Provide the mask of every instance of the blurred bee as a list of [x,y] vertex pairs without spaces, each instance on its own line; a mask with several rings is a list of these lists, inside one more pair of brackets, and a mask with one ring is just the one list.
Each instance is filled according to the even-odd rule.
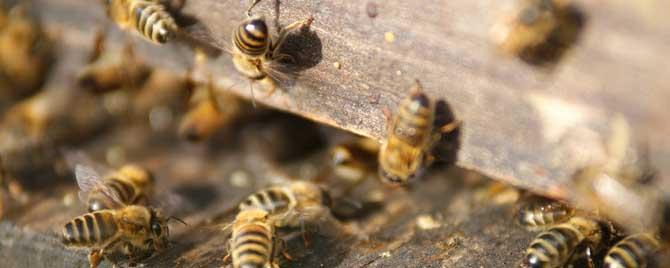
[[6,13],[0,9],[0,100],[6,100],[27,96],[39,90],[45,80],[53,59],[53,47],[49,38],[36,17],[30,15],[27,4],[23,3],[14,6]]
[[[208,79],[207,83],[196,83],[190,100],[191,107],[181,120],[178,132],[179,136],[191,141],[201,141],[208,138],[219,129],[233,122],[244,109],[244,104],[240,98],[233,94],[225,91],[216,91],[211,75],[207,75]],[[200,50],[196,50],[196,68],[204,68],[206,61],[206,55]]]
[[331,164],[333,167],[334,174],[340,178],[344,179],[353,183],[357,183],[374,174],[377,169],[377,155],[379,148],[379,144],[374,140],[366,138],[360,138],[353,142],[337,144],[331,148],[330,153]]
[[277,227],[304,227],[304,222],[311,222],[329,216],[329,211],[332,202],[329,193],[314,183],[306,181],[293,181],[283,186],[275,186],[260,190],[252,194],[238,206],[240,211],[260,209],[268,212],[268,220]]
[[569,220],[574,214],[574,209],[566,203],[538,196],[533,195],[524,199],[519,207],[517,218],[519,224],[529,229],[534,230],[540,229],[552,225],[558,224]]
[[554,0],[520,0],[520,5],[512,15],[504,18],[493,28],[494,41],[502,52],[512,55],[517,55],[530,48],[538,46],[546,42],[550,35],[558,26],[557,9],[559,8],[556,4]]
[[160,251],[167,248],[169,235],[168,220],[173,218],[166,218],[158,210],[142,206],[131,205],[115,210],[105,209],[84,214],[75,218],[64,225],[61,234],[61,242],[69,247],[82,248],[91,248],[92,250],[89,254],[90,267],[94,268],[98,266],[102,260],[111,254],[120,252],[134,262],[139,261],[149,256],[155,251]]
[[105,34],[99,30],[94,41],[94,49],[90,56],[89,63],[78,74],[78,81],[80,86],[92,92],[99,93],[104,93],[119,89],[138,89],[146,80],[150,76],[152,69],[136,56],[133,48],[131,44],[126,44],[121,51],[109,51],[105,49]]
[[561,267],[570,261],[571,258],[580,245],[587,245],[589,249],[598,248],[601,246],[607,231],[598,221],[589,218],[581,217],[574,217],[566,222],[556,225],[537,235],[528,248],[524,258],[524,266],[532,268],[554,268]]
[[126,30],[133,28],[141,35],[147,39],[157,44],[163,44],[174,38],[178,32],[179,28],[172,15],[168,11],[162,0],[106,0],[106,8],[108,16],[118,24],[122,29]]
[[269,216],[267,211],[262,209],[249,209],[240,211],[232,224],[232,234],[228,246],[228,255],[223,259],[225,261],[232,256],[233,268],[240,268],[254,267],[265,268],[277,268],[279,267],[275,260],[275,256],[277,252],[277,242],[280,241],[276,236],[274,225],[269,220]]
[[[287,26],[282,28],[276,38],[271,38],[269,32],[268,27],[264,18],[259,16],[250,16],[239,25],[232,34],[232,41],[233,47],[230,52],[233,56],[233,63],[237,70],[252,81],[259,81],[265,84],[269,88],[268,95],[272,94],[276,88],[276,81],[283,81],[288,79],[288,75],[281,70],[281,59],[291,59],[291,56],[279,53],[280,49],[289,33],[295,30],[310,26],[313,20],[312,17],[292,23]],[[253,101],[253,87],[251,92]]]
[[421,84],[417,80],[415,85],[411,90],[409,97],[401,102],[396,115],[392,118],[387,112],[387,138],[383,141],[379,153],[379,177],[385,183],[396,185],[403,185],[422,175],[426,168],[432,164],[435,159],[432,153],[433,148],[443,135],[458,128],[460,121],[453,121],[442,126],[434,126],[435,111],[433,104],[427,95],[423,93]]
[[610,249],[604,259],[604,268],[640,268],[647,267],[648,261],[660,248],[660,243],[654,236],[648,233],[640,233],[628,236],[619,242]]
[[85,164],[75,164],[75,174],[78,185],[80,189],[79,196],[82,201],[87,204],[89,212],[106,209],[118,209],[120,204],[122,206],[133,205],[148,205],[149,199],[153,191],[154,179],[151,172],[140,166],[132,164],[127,164],[114,171],[104,171],[103,175],[93,167]]

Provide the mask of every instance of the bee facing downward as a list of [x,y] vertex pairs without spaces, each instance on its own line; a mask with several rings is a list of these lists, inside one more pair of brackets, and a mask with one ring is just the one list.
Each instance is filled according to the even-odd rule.
[[140,34],[147,39],[155,43],[161,44],[165,43],[174,37],[179,29],[174,19],[167,10],[161,0],[106,0],[107,15],[112,19],[123,29],[134,28]]
[[460,121],[453,121],[443,126],[434,126],[435,113],[434,104],[422,90],[421,84],[416,80],[416,85],[412,89],[409,96],[399,104],[397,114],[392,118],[387,113],[387,139],[382,143],[379,153],[379,176],[382,181],[389,184],[400,185],[405,184],[422,174],[425,169],[435,160],[431,152],[435,144],[439,141],[443,134],[453,131],[460,125]]
[[[291,31],[305,27],[309,27],[313,21],[312,17],[299,21],[294,22],[280,30],[277,38],[271,38],[265,19],[259,16],[250,16],[239,25],[234,31],[232,35],[232,39],[233,47],[232,52],[234,65],[238,71],[252,81],[260,81],[269,88],[268,95],[272,94],[276,88],[276,82],[286,80],[288,75],[280,70],[281,65],[279,61],[283,59],[290,59],[291,56],[278,53],[287,36]],[[253,98],[253,90],[251,93]]]
[[169,218],[165,218],[159,211],[149,207],[130,205],[117,210],[111,210],[107,209],[91,212],[75,218],[64,225],[61,234],[61,240],[67,247],[84,248],[93,248],[89,255],[90,268],[98,267],[99,263],[111,253],[120,252],[126,256],[132,261],[138,261],[148,256],[154,251],[160,251],[166,248],[168,244],[169,229],[167,223]]

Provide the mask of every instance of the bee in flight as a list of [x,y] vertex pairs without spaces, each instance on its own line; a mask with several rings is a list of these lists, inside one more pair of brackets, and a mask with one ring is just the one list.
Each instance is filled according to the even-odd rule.
[[232,224],[232,234],[228,246],[228,253],[224,259],[225,263],[232,255],[233,268],[246,268],[250,267],[265,268],[277,268],[279,267],[275,259],[279,243],[281,240],[276,237],[275,227],[269,220],[269,216],[267,211],[262,209],[248,209],[239,212]]
[[420,83],[416,80],[416,85],[412,88],[409,96],[399,104],[397,114],[393,117],[385,111],[387,122],[387,138],[383,141],[379,153],[379,175],[381,180],[386,183],[396,185],[402,185],[422,175],[426,168],[434,162],[435,158],[432,153],[434,147],[444,134],[454,131],[460,126],[460,121],[453,121],[442,126],[434,126],[435,113],[434,104],[423,91]]
[[[270,35],[268,26],[264,18],[260,16],[251,16],[251,8],[261,0],[257,0],[252,4],[247,13],[248,18],[241,22],[235,29],[232,35],[232,41],[233,47],[230,51],[233,57],[233,63],[238,71],[252,81],[259,81],[269,88],[268,95],[271,95],[276,89],[276,81],[286,81],[289,77],[282,69],[281,60],[287,59],[291,59],[291,55],[279,54],[280,50],[286,38],[290,32],[310,26],[313,20],[312,17],[292,23],[280,29],[277,37],[273,39]],[[251,93],[253,101],[253,88]]]
[[125,30],[133,28],[140,34],[147,39],[158,44],[163,44],[174,38],[179,28],[172,15],[168,12],[166,7],[162,0],[105,0],[107,13],[109,17],[117,23],[121,28]]
[[92,268],[97,268],[103,258],[108,258],[109,254],[122,253],[132,262],[140,261],[149,256],[155,251],[161,251],[167,247],[169,234],[168,223],[169,218],[164,217],[159,210],[143,206],[131,205],[116,209],[106,209],[90,212],[72,219],[63,226],[61,233],[61,240],[64,245],[75,248],[91,248],[88,258]]

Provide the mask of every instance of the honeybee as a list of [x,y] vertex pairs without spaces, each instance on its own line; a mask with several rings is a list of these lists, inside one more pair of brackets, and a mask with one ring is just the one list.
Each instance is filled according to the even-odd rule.
[[520,4],[515,13],[510,16],[503,18],[499,23],[494,26],[492,32],[495,42],[503,52],[512,55],[517,55],[530,48],[538,46],[546,42],[550,35],[558,26],[557,9],[559,8],[556,4],[554,0],[520,0]]
[[232,235],[229,241],[228,248],[228,254],[224,259],[225,262],[232,255],[233,268],[240,268],[255,267],[262,268],[277,268],[279,267],[275,260],[275,256],[278,251],[277,247],[280,240],[276,238],[275,227],[269,220],[269,216],[268,211],[261,209],[247,209],[239,212],[232,224]]
[[123,88],[128,89],[136,89],[145,82],[152,72],[152,68],[145,64],[140,58],[135,55],[134,50],[131,44],[126,44],[121,51],[110,51],[105,49],[105,34],[99,31],[94,41],[94,48],[88,64],[78,73],[78,81],[80,86],[90,91],[98,93],[103,93]]
[[108,16],[118,24],[120,28],[126,30],[133,28],[141,35],[145,38],[157,44],[163,44],[174,38],[178,32],[179,28],[173,17],[168,11],[162,0],[106,0],[106,9]]
[[0,98],[4,100],[27,96],[38,90],[42,85],[51,66],[53,59],[53,46],[51,46],[51,40],[42,27],[38,19],[33,16],[29,15],[27,4],[22,3],[16,5],[9,10],[9,13],[0,12],[2,18],[0,24]]
[[517,219],[519,224],[532,230],[538,229],[564,222],[570,219],[574,214],[574,209],[566,203],[534,195],[526,198],[523,202],[518,211]]
[[586,245],[588,249],[596,249],[600,248],[606,235],[607,229],[602,226],[600,222],[587,217],[573,217],[566,222],[556,225],[538,234],[527,249],[524,259],[524,265],[531,268],[554,268],[561,267],[569,262],[576,250],[582,245]]
[[148,205],[149,199],[153,191],[154,181],[152,173],[148,170],[138,165],[131,164],[127,164],[114,171],[107,171],[102,175],[91,166],[83,164],[75,164],[75,174],[78,185],[80,189],[79,197],[88,207],[89,212],[105,209],[116,209],[120,206],[135,205]]
[[[290,59],[291,55],[281,54],[279,52],[288,34],[292,31],[309,27],[313,21],[313,17],[291,23],[285,27],[281,28],[276,38],[271,38],[269,33],[268,26],[264,18],[259,16],[251,16],[248,11],[248,18],[243,21],[234,31],[232,35],[232,41],[233,47],[230,51],[233,57],[233,63],[237,70],[252,81],[259,81],[264,84],[269,88],[268,95],[270,95],[276,90],[276,86],[277,81],[284,81],[288,79],[288,75],[280,69],[282,66],[280,62],[283,59]],[[254,99],[252,86],[251,91],[252,100]],[[259,1],[254,1],[255,5]]]
[[274,186],[260,190],[252,194],[238,206],[240,211],[260,209],[268,212],[269,221],[277,227],[303,227],[305,222],[311,222],[328,216],[332,202],[329,193],[314,183],[306,181],[293,181],[283,186]]
[[168,222],[171,218],[164,217],[159,210],[143,206],[131,205],[116,210],[106,209],[90,212],[75,218],[64,225],[61,234],[61,242],[69,247],[82,248],[91,248],[88,258],[92,268],[98,267],[103,258],[107,258],[108,254],[120,252],[129,258],[132,262],[139,261],[149,256],[155,251],[160,251],[167,248],[169,235]]
[[648,261],[660,248],[660,243],[654,236],[648,233],[639,233],[628,236],[619,242],[610,249],[604,259],[604,268],[640,268],[647,267]]
[[397,113],[393,118],[387,114],[387,138],[383,141],[379,153],[379,177],[385,183],[396,185],[403,185],[422,175],[426,168],[434,162],[435,158],[432,153],[433,148],[443,135],[458,128],[460,121],[455,120],[442,126],[434,126],[435,112],[433,104],[427,95],[423,93],[421,85],[417,79],[415,86],[411,89],[409,97],[402,101],[399,105]]
[[338,144],[331,148],[330,153],[331,164],[333,167],[333,171],[336,176],[354,183],[360,182],[369,176],[374,174],[377,169],[377,155],[379,148],[379,144],[374,140],[366,138],[360,138],[353,142]]

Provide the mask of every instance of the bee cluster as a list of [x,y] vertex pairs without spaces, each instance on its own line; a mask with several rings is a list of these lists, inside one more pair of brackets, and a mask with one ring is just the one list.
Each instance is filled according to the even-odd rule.
[[[75,177],[79,190],[78,198],[88,211],[68,220],[58,232],[63,245],[88,250],[90,267],[98,267],[103,260],[135,266],[171,247],[169,221],[174,220],[188,225],[177,217],[166,200],[175,199],[171,190],[159,188],[160,178],[146,166],[131,163],[111,150],[106,153],[107,165],[99,164],[80,151],[72,148],[104,131],[133,121],[148,122],[150,130],[161,135],[173,130],[180,139],[192,142],[206,142],[216,138],[222,129],[238,127],[246,119],[261,121],[268,111],[255,105],[252,85],[252,103],[218,88],[207,68],[207,53],[197,47],[194,67],[182,76],[145,63],[129,43],[120,48],[108,49],[103,30],[95,36],[87,62],[74,75],[77,88],[43,87],[55,58],[51,44],[56,41],[43,31],[37,19],[27,14],[26,5],[17,4],[7,10],[0,9],[0,107],[4,114],[0,122],[0,217],[11,218],[18,208],[27,206],[27,198],[21,189],[37,177]],[[236,268],[279,267],[282,259],[293,260],[285,241],[295,234],[299,234],[306,248],[311,245],[310,227],[330,224],[338,228],[342,220],[366,209],[366,201],[348,199],[357,188],[371,180],[399,189],[407,188],[436,164],[454,164],[462,122],[453,115],[445,101],[431,99],[418,80],[394,112],[385,109],[387,132],[381,144],[368,138],[354,137],[330,144],[328,163],[302,179],[295,179],[266,159],[258,162],[269,166],[271,183],[248,195],[232,209],[234,217],[219,229],[227,234],[226,253],[220,259]],[[620,165],[609,164],[586,168],[575,176],[575,182],[584,184],[580,197],[597,191],[589,188],[595,180],[624,181],[633,195],[654,205],[650,214],[660,214],[656,218],[636,225],[638,219],[621,219],[631,214],[603,211],[607,204],[576,208],[561,201],[526,194],[520,203],[517,221],[528,229],[541,232],[530,243],[521,264],[528,267],[667,267],[660,261],[670,242],[670,205],[663,194],[648,185],[648,173],[639,169],[629,172]],[[521,0],[520,8],[493,28],[493,37],[500,50],[532,64],[544,64],[554,61],[576,41],[583,20],[570,4],[560,0]],[[281,53],[282,46],[293,32],[310,27],[316,18],[309,17],[279,28],[276,36],[272,36],[264,17],[252,14],[260,0],[254,0],[232,35],[231,44],[220,49],[230,54],[233,65],[252,84],[258,81],[269,95],[293,76],[287,70],[294,57]],[[178,41],[183,37],[176,18],[184,1],[138,0],[105,0],[103,4],[109,18],[122,29],[139,35],[156,45]],[[432,219],[422,218],[418,226],[429,230],[438,226]],[[595,193],[587,203],[607,202],[612,200]],[[285,150],[300,151],[296,144],[269,154],[286,155]],[[205,77],[205,82],[194,79],[195,72]],[[290,139],[310,133],[289,133]],[[368,15],[378,12],[369,6]],[[293,132],[299,132],[299,126],[292,125]],[[616,158],[622,148],[614,148]],[[241,177],[236,183],[249,183]]]

